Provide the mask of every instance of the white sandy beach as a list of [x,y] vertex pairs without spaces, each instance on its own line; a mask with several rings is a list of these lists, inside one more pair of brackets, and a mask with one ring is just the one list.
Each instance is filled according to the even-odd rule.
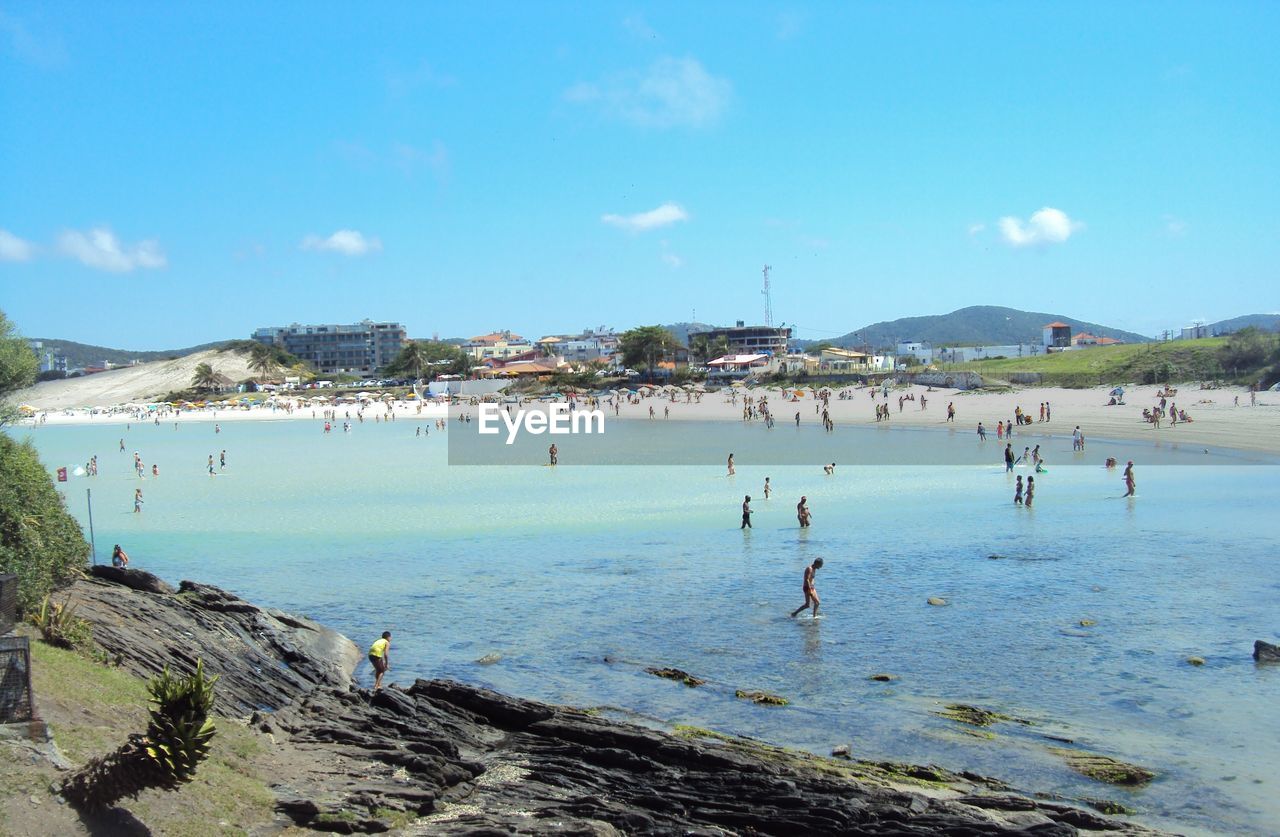
[[[1241,387],[1203,390],[1193,384],[1181,386],[1173,401],[1194,420],[1172,426],[1165,420],[1159,430],[1142,420],[1142,408],[1157,406],[1159,386],[1125,386],[1124,406],[1108,406],[1110,386],[1087,389],[1027,388],[1006,392],[962,391],[914,386],[889,389],[890,426],[945,428],[947,402],[956,404],[955,429],[974,434],[980,420],[993,440],[998,421],[1010,421],[1017,406],[1037,420],[1041,401],[1051,404],[1051,421],[1022,428],[1023,435],[1050,433],[1069,435],[1078,424],[1087,438],[1138,439],[1173,444],[1258,451],[1280,455],[1280,393],[1259,392],[1256,407],[1251,407],[1249,392]],[[47,423],[123,423],[140,419],[126,412],[92,414],[84,409],[154,402],[165,393],[188,387],[196,365],[205,361],[233,379],[251,375],[240,354],[209,351],[174,360],[143,364],[80,378],[42,383],[16,394],[15,401],[38,409]],[[738,389],[738,403],[730,403],[727,390],[704,393],[700,403],[687,404],[682,391],[674,404],[661,392],[621,406],[620,418],[647,420],[651,404],[661,421],[668,406],[671,420],[741,420],[743,395],[766,398],[778,424],[792,423],[798,411],[804,424],[820,422],[811,388],[793,403],[779,388]],[[309,419],[322,416],[323,405],[287,410],[268,407],[207,409],[181,412],[163,420],[180,422]],[[873,401],[867,388],[836,388],[830,399],[830,415],[836,425],[874,424],[874,405],[884,403],[881,397]],[[391,409],[398,419],[434,420],[447,414],[444,404],[398,401],[366,408],[366,418]],[[308,390],[288,397],[325,396],[325,391]],[[915,400],[897,407],[900,395],[913,395]],[[356,409],[355,405],[338,405],[340,416]],[[927,409],[921,410],[921,398],[927,398]]]
[[[1037,420],[1041,401],[1051,404],[1051,422],[1020,427],[1021,435],[1051,433],[1069,436],[1077,424],[1088,438],[1157,440],[1163,443],[1250,450],[1280,455],[1280,393],[1258,392],[1256,407],[1250,407],[1249,391],[1238,387],[1201,391],[1197,385],[1183,385],[1171,400],[1193,420],[1171,427],[1166,419],[1158,430],[1142,419],[1142,409],[1157,406],[1159,386],[1126,387],[1124,406],[1108,406],[1110,386],[1087,389],[1028,388],[1005,392],[962,391],[912,386],[889,390],[890,426],[945,428],[947,402],[954,402],[956,409],[955,427],[961,432],[974,433],[980,420],[994,441],[997,422],[1012,420],[1016,406]],[[658,420],[662,420],[664,404],[671,406],[670,419],[742,420],[742,398],[731,404],[722,392],[704,393],[701,403],[685,404],[683,394],[675,405],[657,398],[643,399],[639,405],[624,404],[620,416],[647,420],[649,404],[654,404]],[[884,403],[884,398],[871,399],[868,389],[850,389],[851,397],[844,401],[834,392],[830,400],[830,415],[836,425],[875,425],[874,405]],[[766,397],[778,425],[793,422],[799,411],[802,423],[820,423],[811,389],[798,402],[784,401],[778,390],[751,390],[748,395]],[[898,396],[912,393],[916,401],[905,401],[899,413]],[[927,409],[920,410],[920,398],[927,397]],[[1233,405],[1237,395],[1241,406]]]

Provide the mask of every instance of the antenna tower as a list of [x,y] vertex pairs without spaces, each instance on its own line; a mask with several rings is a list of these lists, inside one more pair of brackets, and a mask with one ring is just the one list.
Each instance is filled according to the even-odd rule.
[[770,270],[770,265],[765,265],[763,269],[763,288],[761,292],[765,298],[765,325],[771,329],[773,326],[773,317],[771,297]]

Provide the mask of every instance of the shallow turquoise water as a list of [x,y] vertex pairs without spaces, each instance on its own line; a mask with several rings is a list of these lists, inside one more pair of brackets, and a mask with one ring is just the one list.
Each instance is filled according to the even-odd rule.
[[[660,450],[673,463],[738,454],[737,477],[725,478],[723,466],[448,467],[444,434],[414,437],[415,422],[404,420],[324,435],[312,421],[209,423],[27,429],[50,469],[99,456],[100,475],[65,484],[69,507],[84,521],[86,487],[91,487],[99,558],[119,541],[140,566],[171,580],[192,578],[322,620],[367,645],[383,628],[394,631],[392,677],[450,676],[560,703],[615,706],[628,717],[696,724],[823,752],[847,742],[859,756],[935,763],[999,776],[1023,789],[1119,799],[1149,822],[1186,831],[1269,832],[1279,823],[1280,667],[1257,668],[1249,656],[1254,638],[1274,640],[1280,628],[1274,511],[1280,492],[1280,468],[1223,453],[1093,441],[1086,456],[1072,456],[1069,438],[1035,437],[1053,468],[1040,478],[1035,511],[1015,509],[994,439],[981,448],[971,434],[865,428],[765,430],[739,424],[613,422],[609,442]],[[1162,775],[1136,793],[1098,785],[1064,770],[1045,734],[1151,767]],[[993,740],[977,739],[931,713],[948,702],[972,703],[1031,720],[1036,726],[1000,725]],[[793,619],[803,567],[819,554],[823,620]],[[1099,466],[1110,455],[1139,462],[1139,499],[1122,500],[1119,475]],[[643,673],[646,665],[676,665],[711,681],[695,691]],[[767,688],[793,700],[787,708],[756,707],[733,698],[735,688]],[[793,504],[807,494],[815,522],[808,532],[797,529]],[[737,530],[742,494],[755,496],[755,529]],[[842,463],[833,478],[816,466],[757,465],[781,460]],[[214,479],[206,475],[206,457],[227,450],[228,468]],[[149,468],[141,483],[131,469],[135,449]],[[133,490],[144,488],[144,513],[132,514]],[[900,676],[890,685],[866,679],[880,670]],[[776,493],[767,503],[759,491],[767,473]],[[496,651],[503,659],[487,667],[474,661]],[[1209,661],[1200,669],[1183,662],[1193,653]],[[946,597],[949,607],[929,607],[928,596]]]

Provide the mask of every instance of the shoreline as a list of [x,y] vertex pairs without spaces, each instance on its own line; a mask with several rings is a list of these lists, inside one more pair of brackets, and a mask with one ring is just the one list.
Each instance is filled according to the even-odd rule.
[[[870,398],[868,388],[843,388],[849,398],[830,397],[829,412],[836,427],[853,426],[948,430],[961,434],[976,434],[977,422],[982,421],[991,443],[996,441],[996,423],[1011,419],[1020,405],[1034,421],[1015,432],[1015,437],[1069,436],[1078,424],[1087,440],[1140,441],[1156,445],[1169,444],[1280,456],[1280,395],[1269,392],[1257,393],[1257,406],[1249,406],[1249,392],[1240,388],[1208,390],[1182,388],[1173,400],[1194,419],[1174,426],[1165,423],[1158,429],[1142,420],[1142,408],[1156,406],[1159,386],[1126,387],[1123,406],[1107,406],[1109,386],[1088,389],[1030,388],[999,392],[929,389],[917,384],[889,391],[890,418],[880,423],[873,416],[873,406],[886,403],[884,397]],[[701,402],[672,401],[658,394],[639,398],[639,403],[624,402],[617,414],[606,405],[606,420],[647,421],[652,406],[656,422],[713,421],[742,421],[742,397],[767,398],[780,431],[793,424],[798,411],[805,426],[820,422],[811,389],[799,401],[783,400],[781,389],[742,389],[736,403],[730,403],[724,390],[703,394]],[[321,420],[324,408],[355,415],[358,404],[318,406],[288,410],[267,407],[202,409],[167,415],[159,421],[183,423]],[[13,426],[38,430],[42,426],[100,426],[152,422],[150,417],[137,418],[118,407],[93,408],[117,411],[88,414],[80,410],[44,410],[45,422],[24,418]],[[434,421],[473,407],[468,400],[451,405],[435,400],[421,404],[393,401],[390,408],[397,421]],[[1051,421],[1037,422],[1039,402],[1049,402]],[[947,403],[956,404],[956,421],[946,422]],[[896,401],[901,396],[913,396],[899,412]],[[381,401],[366,408],[366,422],[369,409],[382,407]],[[927,398],[927,409],[920,410],[921,398]],[[527,407],[547,403],[534,400]]]

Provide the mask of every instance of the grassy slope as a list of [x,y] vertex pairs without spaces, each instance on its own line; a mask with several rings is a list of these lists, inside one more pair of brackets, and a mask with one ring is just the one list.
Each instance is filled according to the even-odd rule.
[[1226,338],[1206,338],[1198,340],[1098,347],[1022,358],[1013,358],[944,365],[948,369],[970,370],[995,377],[1016,372],[1039,373],[1045,376],[1044,383],[1077,386],[1104,384],[1176,382],[1224,376],[1218,357],[1218,351],[1226,342]]
[[[150,791],[121,803],[156,834],[178,837],[218,834],[244,834],[273,820],[273,798],[267,783],[274,780],[260,758],[267,748],[258,735],[237,720],[218,718],[212,753],[192,783],[177,793]],[[32,664],[34,685],[42,717],[49,723],[56,743],[70,762],[77,766],[122,744],[129,733],[144,730],[146,721],[146,682],[122,670],[100,665],[72,652],[51,647],[32,638]],[[49,792],[49,785],[61,775],[47,765],[32,766],[29,759],[6,759],[5,744],[0,745],[0,834],[64,834],[87,833],[76,817]]]

